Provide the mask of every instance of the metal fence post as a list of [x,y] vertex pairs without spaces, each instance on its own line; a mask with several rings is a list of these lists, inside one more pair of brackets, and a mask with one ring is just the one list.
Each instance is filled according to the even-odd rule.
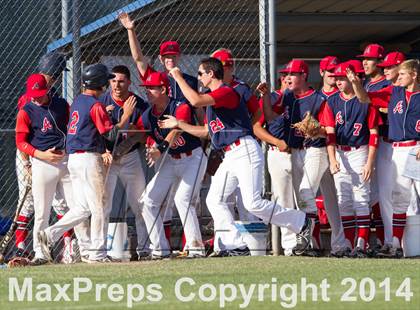
[[81,25],[79,9],[80,9],[80,4],[79,0],[72,0],[72,22],[73,44],[72,48],[73,56],[73,98],[80,92],[81,82],[81,62],[80,31]]

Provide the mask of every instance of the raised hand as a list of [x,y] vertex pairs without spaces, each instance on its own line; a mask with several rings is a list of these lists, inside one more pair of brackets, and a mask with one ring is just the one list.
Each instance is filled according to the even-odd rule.
[[260,83],[259,83],[256,89],[260,94],[262,96],[266,95],[268,92],[268,87],[266,82],[262,82]]
[[182,71],[177,67],[175,67],[169,71],[169,75],[171,75],[175,80],[180,77],[182,77]]
[[135,96],[131,95],[124,103],[123,110],[125,115],[130,116],[132,115],[136,106],[137,101],[136,100]]
[[127,29],[127,30],[131,30],[134,29],[135,23],[134,25],[134,21],[131,20],[129,16],[126,12],[121,12],[120,14],[119,12],[118,18],[123,27]]

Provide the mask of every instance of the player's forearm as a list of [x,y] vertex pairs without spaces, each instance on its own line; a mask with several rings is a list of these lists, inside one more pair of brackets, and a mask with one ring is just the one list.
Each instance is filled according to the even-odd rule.
[[263,111],[266,122],[269,122],[276,118],[279,115],[273,111],[271,104],[271,100],[269,92],[262,97],[263,101]]
[[331,163],[338,161],[336,159],[336,146],[333,144],[329,144],[331,145],[327,145],[327,151],[330,164]]
[[258,122],[253,125],[253,130],[256,137],[263,141],[272,145],[278,145],[283,141],[273,136],[264,128],[263,128],[259,122]]
[[354,90],[357,97],[361,103],[370,103],[371,101],[366,91],[363,87],[360,81],[356,80],[357,81],[353,81],[352,84]]
[[193,125],[183,121],[178,121],[178,128],[192,135],[202,139],[207,139],[208,137],[208,130],[207,125],[201,126],[203,125]]
[[135,31],[134,28],[132,29],[128,29],[128,36],[130,49],[133,60],[134,60],[141,75],[144,75],[147,69],[147,63],[141,49],[140,44]]
[[373,166],[374,163],[376,158],[377,149],[379,141],[378,132],[377,128],[372,128],[374,129],[370,129],[369,145],[368,158],[367,163]]
[[18,150],[19,150],[23,160],[29,161],[29,156],[35,157],[34,156],[34,154],[36,150],[27,140],[27,134],[25,133],[17,132],[16,135],[16,146]]

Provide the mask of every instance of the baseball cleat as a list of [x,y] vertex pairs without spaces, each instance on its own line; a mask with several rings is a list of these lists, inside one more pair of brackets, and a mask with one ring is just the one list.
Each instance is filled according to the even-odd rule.
[[350,256],[352,258],[368,258],[367,252],[366,251],[359,247],[355,247],[351,253]]
[[107,256],[99,259],[90,259],[86,262],[90,264],[105,263],[112,263],[121,262],[121,260],[120,259],[112,258],[111,256]]
[[293,249],[293,254],[300,256],[304,254],[305,250],[309,247],[311,238],[312,226],[312,220],[306,216],[305,221],[300,233],[296,235],[296,240],[297,244]]
[[151,256],[151,260],[165,260],[170,259],[172,258],[172,254],[161,255],[159,254],[152,254]]
[[228,250],[223,250],[216,252],[214,252],[208,256],[211,257],[227,257],[246,256],[250,256],[250,251],[248,247],[243,247],[245,248],[239,248]]
[[38,232],[38,241],[40,245],[41,249],[42,252],[48,262],[52,262],[53,260],[50,249],[49,244],[48,237],[45,232],[45,231],[42,230]]
[[35,258],[31,261],[31,265],[33,266],[37,266],[44,265],[49,263],[51,262],[44,258]]
[[342,258],[349,258],[351,253],[351,249],[349,248],[345,248],[347,249],[340,250],[333,252],[330,253],[329,257]]
[[376,256],[376,257],[381,258],[402,258],[403,256],[403,250],[400,248],[395,248],[389,245],[384,245],[378,252]]
[[141,252],[139,253],[138,254],[138,261],[147,261],[152,259],[152,254],[148,252]]

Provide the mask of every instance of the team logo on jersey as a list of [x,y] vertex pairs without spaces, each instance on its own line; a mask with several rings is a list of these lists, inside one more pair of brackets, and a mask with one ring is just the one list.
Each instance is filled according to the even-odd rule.
[[212,120],[209,124],[210,129],[212,132],[214,134],[224,129],[225,127],[223,123],[221,122],[219,118],[216,118],[216,120]]
[[336,124],[342,124],[340,125],[344,124],[344,119],[343,119],[341,111],[340,111],[336,114],[335,119]]
[[186,143],[185,139],[181,136],[179,136],[175,142],[171,145],[171,149],[176,149],[176,148],[184,146]]
[[41,130],[44,133],[48,131],[48,130],[53,128],[51,124],[47,118],[48,117],[44,117],[43,124],[43,126]]
[[393,110],[394,115],[395,114],[397,113],[402,114],[403,112],[403,102],[401,99],[396,105]]

